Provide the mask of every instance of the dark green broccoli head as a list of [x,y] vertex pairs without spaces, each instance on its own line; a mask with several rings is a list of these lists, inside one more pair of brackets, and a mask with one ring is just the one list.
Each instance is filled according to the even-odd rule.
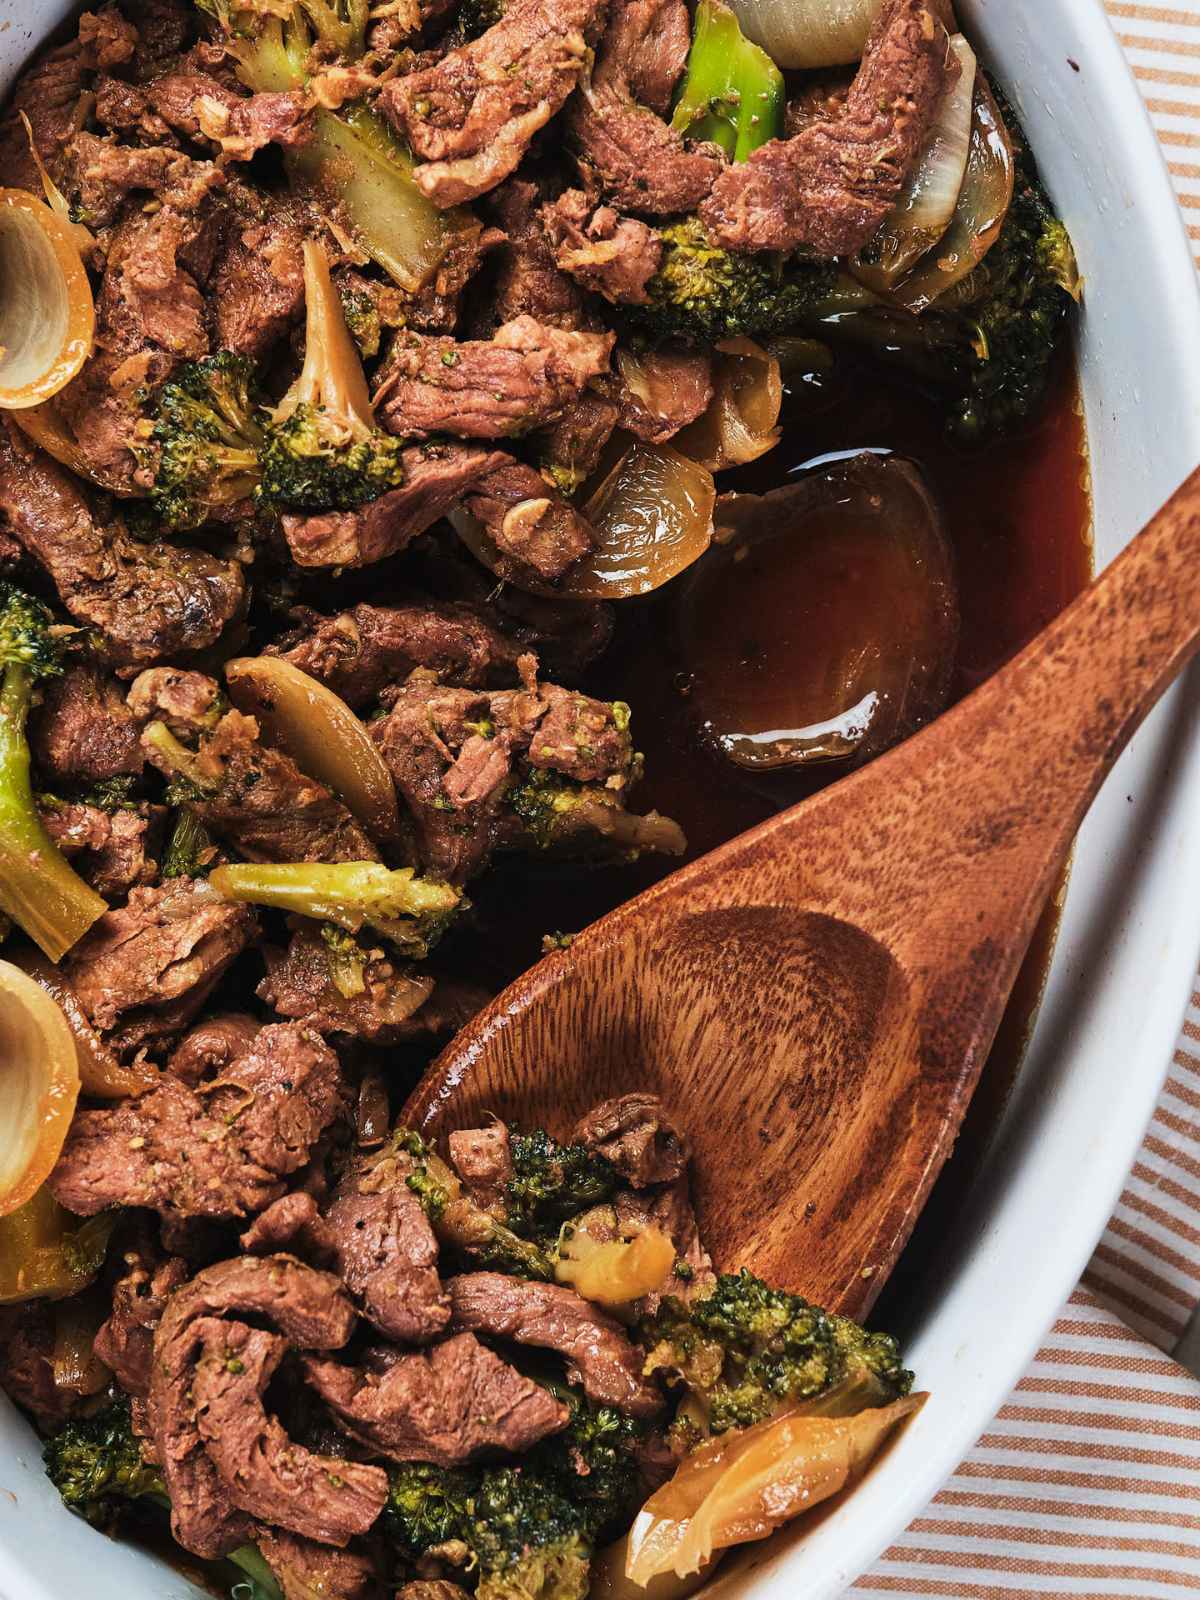
[[786,262],[775,256],[732,253],[711,244],[698,218],[689,217],[659,229],[665,247],[662,262],[648,286],[649,304],[628,308],[631,317],[652,336],[674,337],[710,343],[737,336],[762,337],[784,333],[816,315],[837,281],[833,263]]
[[620,1177],[611,1164],[582,1145],[561,1145],[542,1129],[529,1133],[513,1132],[511,1139],[513,1174],[505,1190],[507,1221],[513,1230],[533,1237],[550,1229],[556,1234],[562,1222],[608,1199],[620,1184]]
[[571,1418],[565,1430],[542,1441],[527,1455],[528,1465],[554,1483],[562,1497],[582,1510],[594,1541],[599,1544],[625,1530],[646,1495],[638,1457],[648,1433],[648,1425],[610,1406],[598,1405],[564,1382],[546,1382],[557,1399],[568,1407]]
[[262,476],[260,495],[269,501],[308,510],[350,510],[403,483],[402,441],[376,431],[362,436],[347,435],[339,419],[332,427],[325,411],[302,402],[282,421],[268,427],[260,459]]
[[456,45],[467,42],[478,37],[501,20],[506,8],[506,0],[461,0],[455,11],[454,22],[451,31],[451,38]]
[[30,681],[61,673],[60,645],[52,633],[53,617],[42,603],[7,581],[0,580],[0,667],[21,667]]
[[163,388],[157,400],[152,438],[157,450],[151,499],[158,514],[173,529],[184,530],[199,526],[221,509],[253,495],[259,481],[258,451],[262,438],[258,404],[253,391],[254,369],[250,359],[225,351],[184,366]]
[[42,1453],[47,1472],[68,1508],[96,1526],[109,1528],[131,1502],[149,1498],[166,1503],[165,1487],[157,1468],[145,1464],[139,1442],[132,1430],[129,1403],[124,1398],[87,1417],[72,1419],[46,1442]]

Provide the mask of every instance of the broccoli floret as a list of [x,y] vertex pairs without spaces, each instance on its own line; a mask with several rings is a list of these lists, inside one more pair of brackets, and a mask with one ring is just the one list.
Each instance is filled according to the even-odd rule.
[[599,1545],[625,1529],[646,1495],[638,1455],[648,1435],[648,1424],[611,1406],[598,1405],[564,1382],[548,1381],[544,1384],[571,1413],[566,1429],[540,1442],[525,1458],[529,1466],[553,1483],[561,1494],[583,1512],[590,1537]]
[[71,1419],[44,1444],[43,1455],[46,1471],[68,1508],[98,1527],[111,1528],[131,1502],[148,1497],[166,1505],[166,1490],[158,1468],[146,1464],[139,1441],[132,1431],[129,1402],[122,1398],[90,1416]]
[[633,321],[657,338],[677,337],[709,344],[737,336],[762,337],[781,334],[820,315],[837,279],[833,263],[789,261],[770,255],[735,254],[712,244],[698,218],[691,216],[658,229],[665,249],[662,262],[647,286],[648,304],[626,308]]
[[185,804],[178,812],[163,860],[162,873],[163,878],[207,876],[217,856],[215,842],[197,816]]
[[644,816],[627,810],[617,795],[600,785],[584,785],[547,769],[526,769],[505,795],[506,808],[520,825],[519,830],[506,832],[505,847],[538,852],[555,852],[572,857],[634,860],[643,853],[683,854],[686,850],[686,839],[677,823],[654,812]]
[[505,1189],[506,1220],[513,1231],[536,1238],[547,1232],[557,1235],[561,1223],[607,1200],[621,1184],[620,1176],[608,1161],[579,1144],[561,1145],[542,1129],[529,1133],[514,1132],[511,1137],[513,1175]]
[[263,439],[259,405],[253,391],[254,367],[248,358],[224,351],[182,367],[163,388],[157,400],[152,438],[155,449],[155,473],[151,499],[160,518],[171,528],[184,531],[201,525],[217,511],[255,494],[259,479],[258,451]]
[[371,0],[293,0],[292,4],[240,5],[234,0],[196,0],[197,8],[210,17],[225,38],[229,52],[238,63],[245,80],[253,89],[281,91],[301,86],[307,76],[314,47],[319,49],[321,59],[337,56],[353,59],[364,53]]
[[364,370],[331,280],[324,250],[315,240],[306,240],[304,247],[306,302],[306,348],[302,371],[272,415],[260,455],[262,477],[260,493],[264,499],[310,510],[349,509],[375,498],[403,482],[402,441],[376,430]]
[[718,144],[735,162],[744,161],[755,149],[782,134],[787,92],[782,73],[767,53],[743,35],[736,15],[720,0],[701,0],[696,9],[691,47],[671,126],[679,133]]
[[0,781],[0,910],[18,924],[54,962],[59,960],[107,908],[106,903],[72,869],[42,824],[32,787],[26,725],[37,681],[61,672],[60,643],[50,612],[37,600],[7,582],[0,582]]
[[563,1495],[550,1475],[529,1467],[447,1469],[414,1464],[393,1470],[384,1526],[403,1558],[415,1562],[424,1552],[437,1549],[475,1575],[479,1600],[582,1600],[588,1591],[592,1543],[587,1512]]
[[506,0],[459,0],[449,38],[454,45],[458,46],[478,37],[500,21],[506,9]]
[[846,1319],[833,1317],[794,1294],[774,1289],[744,1269],[737,1275],[720,1275],[711,1295],[688,1305],[671,1297],[639,1327],[638,1338],[648,1351],[645,1372],[662,1372],[668,1380],[683,1385],[702,1403],[708,1428],[715,1433],[759,1423],[785,1404],[816,1399],[852,1377],[871,1376],[890,1399],[908,1393],[913,1376],[902,1367],[895,1341],[883,1334],[869,1334]]

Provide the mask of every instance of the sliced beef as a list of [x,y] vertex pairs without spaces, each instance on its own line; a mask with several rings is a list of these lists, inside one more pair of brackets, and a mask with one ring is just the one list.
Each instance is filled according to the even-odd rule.
[[497,1121],[485,1128],[452,1131],[448,1140],[450,1160],[474,1201],[483,1208],[501,1213],[504,1208],[505,1188],[514,1175],[509,1131],[504,1123]]
[[44,1429],[53,1428],[65,1421],[71,1408],[72,1393],[55,1382],[53,1365],[55,1334],[52,1309],[45,1301],[0,1307],[0,1388]]
[[257,933],[257,920],[250,908],[221,902],[204,884],[180,877],[161,887],[134,889],[126,905],[105,913],[64,960],[63,972],[95,1026],[105,1033],[120,1026],[142,1040],[179,1031],[195,1014],[230,963]]
[[566,409],[558,420],[535,434],[535,446],[542,471],[565,493],[574,493],[600,466],[608,442],[623,419],[618,404],[606,395],[590,388],[584,390]]
[[363,1367],[346,1366],[330,1359],[305,1358],[305,1376],[349,1435],[383,1457],[398,1462],[424,1462],[443,1467],[457,1466],[492,1452],[519,1453],[568,1425],[569,1411],[550,1392],[501,1360],[468,1332],[434,1346],[428,1353],[397,1356],[390,1351],[367,1357]]
[[639,104],[640,95],[650,95],[663,110],[663,38],[668,56],[677,52],[680,27],[679,0],[612,0],[609,24],[591,76],[567,111],[566,121],[588,189],[600,191],[620,209],[666,217],[691,211],[707,196],[725,163],[721,151],[713,144],[687,144],[648,103]]
[[429,279],[406,304],[405,312],[398,325],[429,333],[449,334],[457,329],[464,290],[480,268],[485,259],[504,244],[504,234],[499,229],[474,226],[461,226],[452,233],[449,248]]
[[616,388],[621,406],[623,425],[631,432],[652,443],[664,443],[706,411],[713,397],[712,358],[709,351],[669,341],[635,357],[620,349],[617,356],[618,379]]
[[122,15],[115,5],[109,4],[101,7],[94,13],[85,11],[79,20],[78,38],[89,64],[107,71],[130,62],[134,57],[139,41],[137,29]]
[[285,213],[237,225],[216,266],[211,283],[211,311],[216,346],[259,361],[298,321],[304,311],[303,229]]
[[531,573],[553,583],[593,549],[596,535],[587,520],[532,467],[513,458],[507,458],[478,483],[466,499],[466,509],[482,524],[499,554],[498,575],[505,576],[504,562],[511,562],[516,575]]
[[192,1379],[205,1346],[201,1334],[217,1319],[241,1312],[276,1326],[291,1344],[302,1349],[338,1349],[348,1341],[355,1322],[354,1310],[338,1279],[283,1256],[260,1258],[244,1256],[205,1269],[171,1297],[156,1334],[148,1417],[155,1456],[161,1467],[171,1503],[171,1529],[178,1542],[192,1553],[210,1559],[224,1555],[255,1536],[255,1521],[235,1503],[200,1434]]
[[647,285],[659,268],[664,250],[659,233],[641,220],[623,216],[609,204],[596,206],[582,190],[572,189],[542,209],[542,221],[558,267],[586,288],[614,304],[645,304],[648,300]]
[[71,861],[79,875],[108,901],[123,899],[134,888],[154,882],[158,875],[166,812],[164,807],[122,808],[109,812],[89,804],[69,803],[44,812],[42,818],[51,837]]
[[380,91],[379,104],[421,159],[415,174],[420,189],[441,207],[471,200],[492,188],[516,169],[534,134],[554,116],[581,78],[606,13],[604,0],[513,0],[497,23],[476,40],[451,52],[428,69],[392,80]]
[[826,119],[815,119],[790,138],[761,145],[746,161],[726,168],[700,209],[700,217],[714,242],[736,251],[793,251],[802,247],[828,257],[852,255],[872,239],[895,201],[925,139],[938,104],[958,68],[933,0],[885,0],[865,49],[862,64],[840,112]]
[[465,605],[425,602],[402,605],[377,606],[364,603],[331,618],[311,612],[304,615],[299,634],[264,652],[278,654],[329,687],[355,709],[371,704],[385,686],[405,680],[417,667],[434,671],[442,681],[458,685],[515,684],[520,647],[498,630],[481,610]]
[[467,492],[508,460],[501,452],[441,442],[410,447],[403,452],[405,482],[399,487],[354,510],[310,515],[285,514],[281,521],[293,560],[302,567],[357,566],[372,564],[403,549],[462,500]]
[[88,132],[79,132],[64,149],[62,185],[88,226],[94,230],[109,227],[117,220],[129,195],[136,191],[159,193],[209,179],[203,166],[172,147],[142,147],[117,144]]
[[419,1579],[403,1585],[396,1593],[396,1600],[470,1600],[465,1590],[455,1583],[442,1579]]
[[639,1417],[654,1416],[662,1407],[661,1395],[642,1378],[643,1357],[619,1324],[568,1288],[488,1272],[478,1272],[457,1276],[448,1282],[454,1327],[556,1351],[567,1359],[570,1374],[596,1403],[611,1405]]
[[47,570],[65,607],[77,621],[98,629],[113,660],[121,665],[142,663],[211,645],[243,605],[245,584],[240,566],[195,549],[166,543],[144,544],[132,539],[119,521],[102,526],[95,520],[76,482],[52,461],[6,430],[0,430],[0,509],[23,548]]
[[674,1181],[686,1172],[690,1156],[689,1141],[656,1095],[637,1092],[603,1102],[581,1119],[571,1135],[572,1142],[580,1143],[609,1161],[634,1188],[640,1189]]
[[29,733],[32,752],[43,781],[49,786],[61,784],[92,786],[116,777],[140,775],[143,765],[137,724],[115,679],[95,666],[71,666],[59,677],[46,680],[40,706],[31,716]]
[[209,1459],[236,1506],[261,1521],[324,1543],[340,1546],[372,1527],[387,1500],[388,1479],[382,1469],[314,1453],[290,1439],[277,1419],[266,1414],[262,1396],[289,1348],[287,1339],[240,1322],[214,1318],[198,1318],[189,1331],[202,1350],[191,1373],[191,1393],[197,1429]]
[[179,1256],[166,1256],[150,1242],[146,1229],[142,1238],[128,1248],[122,1257],[125,1269],[113,1287],[111,1312],[94,1339],[95,1354],[110,1368],[126,1394],[144,1399],[150,1391],[154,1335],[169,1298],[190,1274],[187,1265]]
[[81,99],[87,86],[90,63],[78,39],[38,55],[19,77],[0,123],[0,167],[6,184],[41,192],[41,179],[21,117],[22,111],[29,120],[35,148],[42,161],[53,172],[57,170],[60,150],[84,120]]
[[369,1556],[356,1550],[344,1550],[321,1544],[277,1528],[262,1527],[257,1532],[255,1542],[282,1589],[284,1600],[368,1600],[377,1593],[377,1580],[374,1565]]
[[252,1255],[270,1255],[286,1250],[315,1265],[329,1266],[337,1253],[334,1232],[320,1215],[315,1197],[306,1191],[297,1190],[282,1196],[256,1217],[239,1241],[243,1250]]
[[247,160],[265,146],[274,143],[287,147],[303,142],[310,134],[309,106],[303,93],[292,91],[238,95],[213,76],[202,72],[181,70],[165,74],[146,84],[145,91],[153,111],[173,129],[195,142],[216,144],[226,160]]
[[197,13],[185,0],[120,0],[120,10],[136,26],[139,42],[135,63],[141,77],[150,78],[158,74],[166,64],[183,52],[192,41]]
[[93,116],[96,122],[108,130],[127,135],[143,143],[158,146],[176,143],[175,136],[164,120],[151,109],[147,94],[138,86],[121,78],[100,74],[93,87],[94,100]]
[[166,1063],[166,1071],[192,1088],[223,1071],[252,1050],[262,1026],[259,1020],[246,1013],[223,1013],[206,1018],[194,1025],[173,1050]]
[[589,325],[582,291],[557,265],[539,215],[543,197],[539,184],[518,175],[507,181],[488,198],[488,211],[503,230],[507,242],[496,254],[486,313],[493,328],[523,316],[532,316],[541,324],[573,332]]
[[197,1092],[171,1077],[140,1097],[100,1110],[78,1112],[49,1183],[58,1201],[79,1215],[91,1215],[115,1205],[147,1206],[175,1219],[196,1217],[226,1220],[255,1214],[282,1194],[282,1178],[302,1168],[319,1137],[345,1110],[344,1088],[336,1058],[316,1035],[294,1024],[264,1027],[254,1050]]
[[462,342],[400,331],[391,347],[383,377],[377,415],[381,425],[397,435],[421,438],[435,432],[472,438],[500,439],[519,435],[558,416],[591,379],[607,371],[614,336],[610,333],[566,332],[523,315],[499,328],[491,340]]

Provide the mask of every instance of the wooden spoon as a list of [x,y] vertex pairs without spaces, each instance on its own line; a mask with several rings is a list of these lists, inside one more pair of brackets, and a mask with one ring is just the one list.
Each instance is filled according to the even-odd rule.
[[1086,810],[1127,740],[1200,644],[1200,470],[1109,569],[1009,665],[939,720],[881,759],[688,866],[608,915],[517,980],[466,1027],[432,1065],[405,1107],[409,1122],[430,1134],[475,1124],[487,1113],[564,1134],[595,1101],[637,1089],[656,1091],[693,1137],[699,1225],[722,1269],[746,1266],[831,1308],[861,1315],[871,1304],[901,1250],[955,1138],[1036,923]]

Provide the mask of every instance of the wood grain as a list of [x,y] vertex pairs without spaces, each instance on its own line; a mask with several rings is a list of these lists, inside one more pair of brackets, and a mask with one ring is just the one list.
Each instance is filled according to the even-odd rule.
[[598,922],[521,977],[466,1027],[432,1066],[405,1111],[426,1133],[470,1125],[484,1112],[562,1132],[598,1099],[646,1086],[659,1092],[694,1138],[699,1223],[721,1267],[747,1266],[832,1308],[864,1314],[885,1280],[953,1143],[1035,925],[1085,811],[1130,736],[1200,642],[1200,471],[1094,584],[1000,673],[920,734],[860,771],[685,868]]

